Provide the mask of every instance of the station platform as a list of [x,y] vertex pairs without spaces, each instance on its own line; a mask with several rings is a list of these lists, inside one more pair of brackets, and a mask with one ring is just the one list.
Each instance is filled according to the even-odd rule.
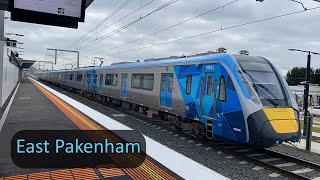
[[17,167],[13,162],[11,158],[11,140],[14,134],[22,130],[125,130],[131,130],[130,128],[79,102],[66,96],[31,78],[22,79],[11,99],[0,121],[0,180],[17,179],[104,179],[108,178],[117,179],[227,179],[227,178],[200,164],[178,153],[155,141],[145,136],[147,157],[143,163],[139,167],[133,168],[123,168],[126,162],[114,160],[114,163],[93,168],[55,169],[25,169]]

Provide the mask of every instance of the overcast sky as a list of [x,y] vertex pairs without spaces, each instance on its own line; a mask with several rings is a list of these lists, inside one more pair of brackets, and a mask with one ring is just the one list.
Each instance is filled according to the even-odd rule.
[[[253,0],[242,0],[207,14],[165,31],[128,45],[101,53],[97,53],[123,44],[153,33],[225,4],[234,0],[179,0],[173,4],[141,20],[127,28],[97,43],[93,43],[102,36],[107,35],[137,19],[156,9],[171,0],[141,0],[142,5],[152,2],[140,10],[110,27],[110,25],[140,7],[140,0],[132,0],[132,1],[93,32],[95,33],[106,27],[109,27],[79,44],[78,47],[85,46],[90,43],[94,45],[80,50],[80,66],[91,65],[92,58],[98,56],[106,58],[105,65],[113,62],[142,60],[148,58],[197,53],[216,49],[220,47],[226,47],[229,53],[235,53],[244,49],[249,51],[251,55],[266,57],[280,69],[284,75],[292,66],[306,66],[306,54],[287,51],[288,48],[296,48],[316,51],[320,52],[320,8],[280,18],[216,32],[205,35],[125,53],[123,52],[138,48],[169,41],[219,29],[226,28],[244,23],[292,12],[303,10],[300,4],[287,0],[265,0],[265,2],[257,2]],[[125,2],[127,0],[95,0],[86,10],[85,23],[79,23],[79,29],[72,29],[40,25],[16,22],[9,22],[10,31],[26,35],[18,40],[24,43],[24,58],[38,60],[53,60],[49,57],[45,57],[45,53],[53,53],[46,50],[48,48],[55,48],[64,49],[76,41]],[[69,54],[58,59],[58,64],[54,69],[65,68],[70,68],[71,59],[75,60],[75,54]],[[307,8],[320,7],[320,3],[309,0],[301,0]],[[312,67],[320,69],[320,56],[313,56]]]

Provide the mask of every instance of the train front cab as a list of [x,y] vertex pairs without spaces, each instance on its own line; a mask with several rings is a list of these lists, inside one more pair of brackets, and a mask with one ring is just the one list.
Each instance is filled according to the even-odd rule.
[[252,101],[252,107],[247,109],[254,109],[255,111],[250,114],[247,119],[247,123],[249,132],[249,143],[265,146],[271,146],[275,144],[280,144],[283,142],[296,142],[300,140],[301,132],[298,107],[288,86],[284,79],[277,69],[267,60],[263,58],[246,56],[243,55],[236,58],[242,70],[241,76],[244,83],[250,94]]

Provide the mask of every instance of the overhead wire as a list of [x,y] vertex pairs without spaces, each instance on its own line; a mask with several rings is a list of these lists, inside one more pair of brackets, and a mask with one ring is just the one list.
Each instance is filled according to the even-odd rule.
[[175,24],[162,29],[158,31],[152,33],[148,35],[142,37],[120,45],[102,51],[96,52],[87,56],[83,56],[86,57],[97,54],[105,52],[122,47],[126,45],[131,44],[133,43],[141,40],[155,35],[160,33],[178,26],[183,24],[200,17],[213,12],[220,9],[230,5],[239,1],[240,0],[235,0],[231,2],[230,2],[215,8],[207,11],[200,14],[187,19]]
[[[127,0],[122,4],[110,14],[104,19],[98,23],[98,24],[91,29],[76,42],[77,43],[73,43],[73,45],[72,44],[71,46],[73,46],[78,43],[80,42],[87,36],[103,24],[109,19],[112,17],[127,5],[133,0]],[[70,46],[69,46],[68,48],[70,48]]]
[[120,28],[117,29],[108,34],[101,37],[85,45],[78,48],[78,50],[80,50],[86,48],[95,44],[119,32],[120,32],[125,29],[140,21],[153,14],[173,4],[180,0],[170,0],[170,1],[166,3],[154,10],[143,16],[142,17],[135,20],[125,25]]
[[320,6],[316,7],[310,8],[306,10],[301,10],[283,14],[271,17],[261,19],[235,25],[231,26],[225,27],[221,29],[220,28],[216,30],[209,31],[202,33],[197,34],[185,37],[172,40],[155,44],[132,49],[125,51],[120,52],[112,54],[105,55],[106,57],[111,56],[128,53],[129,52],[137,51],[143,49],[150,48],[152,47],[166,44],[187,39],[193,38],[201,36],[218,32],[244,26],[257,23],[266,21],[274,19],[276,19],[301,13],[318,9],[320,9]]
[[90,36],[83,40],[84,41],[88,40],[89,39],[95,35],[98,35],[96,34],[100,33],[106,29],[121,21],[126,18],[138,11],[147,6],[156,0],[152,0],[150,1],[142,6],[141,6],[135,10],[128,14],[118,20],[114,22],[108,26],[96,32]]
[[[68,49],[69,49],[73,47],[82,42],[83,42],[83,39],[103,24],[109,19],[112,17],[127,5],[133,0],[127,0],[122,4],[110,14],[104,19],[97,24],[84,35],[78,40],[74,42],[70,45],[65,48]],[[62,53],[60,55],[64,54],[66,53]]]

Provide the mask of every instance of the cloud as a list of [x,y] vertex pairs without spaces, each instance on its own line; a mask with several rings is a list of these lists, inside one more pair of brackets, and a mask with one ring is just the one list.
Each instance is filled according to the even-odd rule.
[[[236,53],[244,48],[253,55],[266,57],[280,69],[283,74],[294,66],[306,66],[306,55],[288,51],[287,48],[299,48],[309,50],[320,51],[320,38],[319,33],[320,25],[317,21],[320,14],[320,9],[305,12],[263,22],[230,29],[171,43],[121,54],[113,55],[117,53],[131,50],[137,48],[164,42],[193,35],[228,27],[248,22],[296,11],[303,10],[300,4],[290,1],[269,0],[262,2],[257,2],[253,0],[242,0],[193,20],[131,44],[102,53],[98,53],[91,56],[86,56],[94,53],[112,48],[145,36],[227,3],[233,1],[215,0],[190,0],[186,1],[181,0],[145,18],[122,31],[113,35],[94,45],[81,50],[81,65],[89,65],[93,56],[107,57],[106,63],[141,60],[154,57],[161,57],[173,55],[178,55],[215,50],[220,47],[226,47],[230,53]],[[10,28],[16,32],[24,34],[25,50],[25,59],[43,59],[47,48],[66,48],[82,36],[126,1],[113,0],[109,1],[101,0],[95,0],[87,10],[85,23],[80,23],[78,30],[15,22],[10,22]],[[146,14],[161,6],[170,0],[141,0],[142,5],[152,2],[141,10],[136,12],[112,26],[103,30],[102,32],[83,42],[78,46],[84,46],[91,42],[120,28]],[[97,32],[115,22],[140,7],[140,1],[132,1],[100,27],[92,32]],[[308,0],[303,2],[307,8],[320,6],[320,3]],[[319,57],[314,56],[312,63],[313,68],[320,68]],[[63,64],[67,64],[71,62],[62,58],[55,68],[64,68]],[[75,58],[75,54],[68,54],[66,58]]]

